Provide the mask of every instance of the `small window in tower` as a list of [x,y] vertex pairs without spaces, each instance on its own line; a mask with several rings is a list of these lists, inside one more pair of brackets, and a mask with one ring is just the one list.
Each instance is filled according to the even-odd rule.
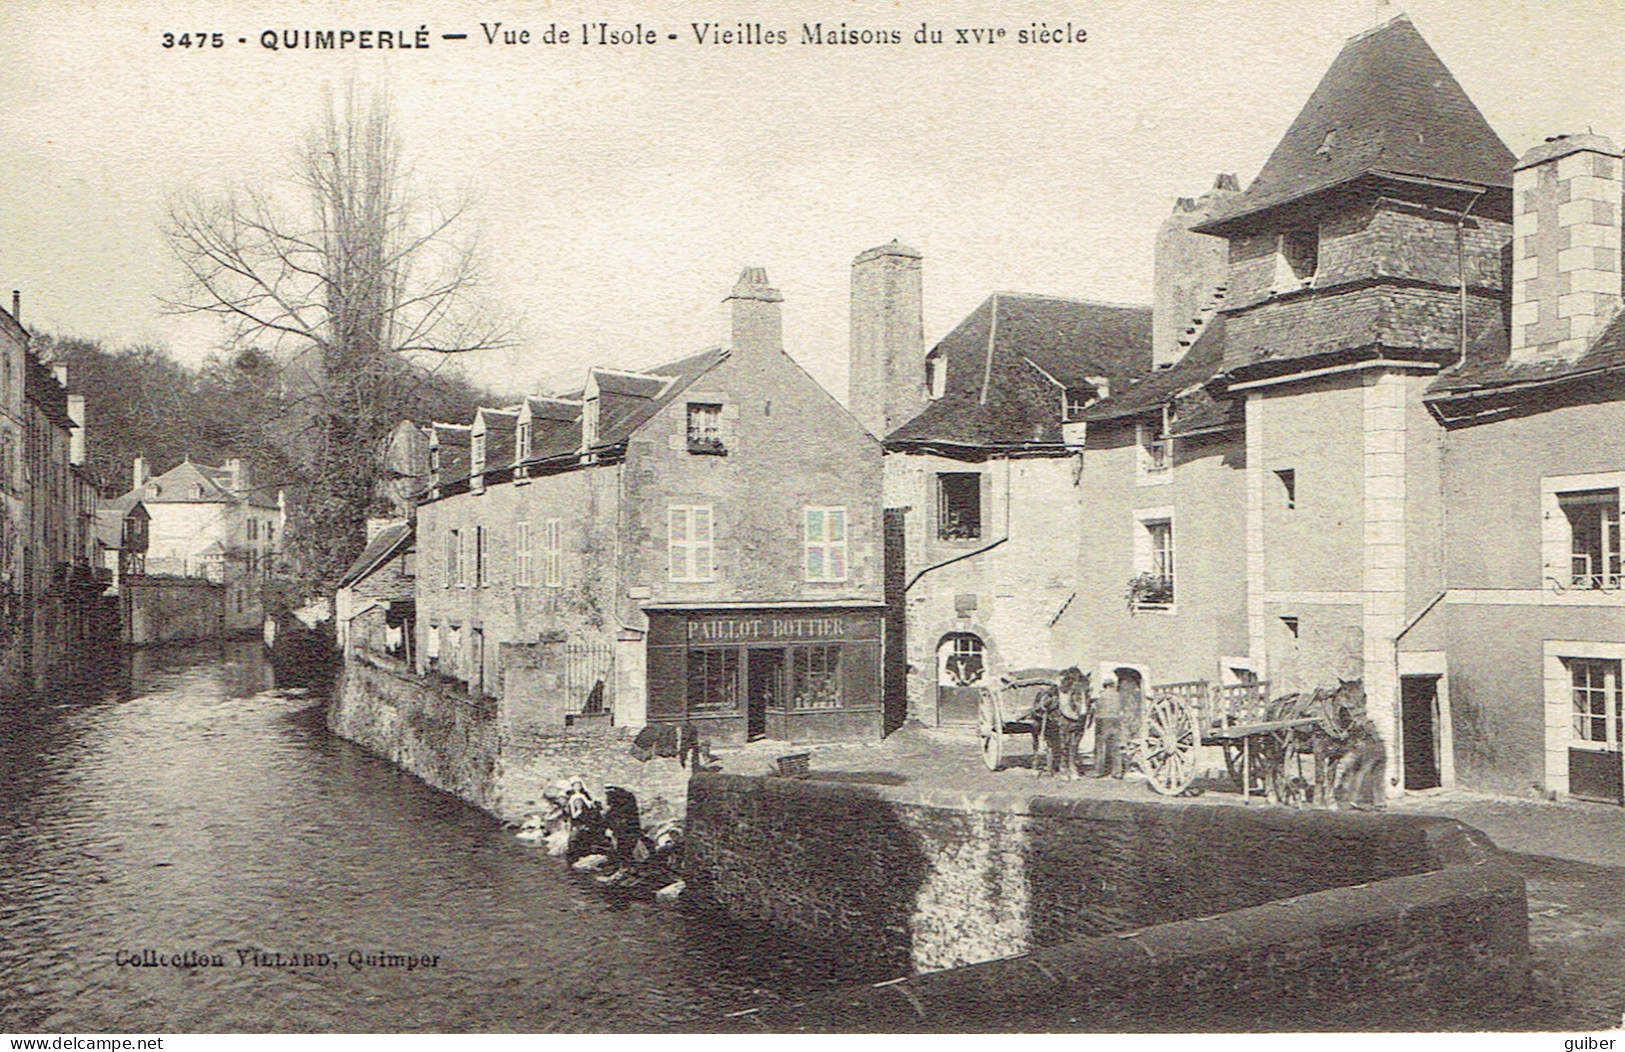
[[1274,286],[1275,291],[1285,291],[1305,286],[1311,283],[1318,269],[1318,229],[1306,228],[1281,234],[1279,238],[1276,271]]
[[1283,627],[1289,634],[1292,639],[1299,639],[1300,631],[1300,619],[1296,616],[1283,616],[1279,618]]
[[982,536],[981,478],[980,473],[948,472],[938,474],[938,537],[945,540],[975,540]]
[[946,384],[946,359],[940,354],[934,351],[926,358],[926,384],[930,399],[936,400],[944,397]]
[[1296,492],[1295,469],[1279,469],[1274,472],[1282,486],[1286,509],[1296,509]]

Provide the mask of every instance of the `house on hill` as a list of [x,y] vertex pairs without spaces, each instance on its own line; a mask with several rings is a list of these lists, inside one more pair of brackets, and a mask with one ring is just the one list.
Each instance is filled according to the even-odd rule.
[[417,509],[416,650],[418,670],[452,679],[476,696],[493,697],[508,733],[546,733],[584,719],[611,719],[619,726],[690,722],[712,740],[876,738],[881,732],[882,545],[880,447],[783,349],[779,295],[760,268],[747,268],[726,300],[732,332],[729,344],[643,370],[591,369],[580,392],[479,412],[465,432],[435,424],[429,496]]

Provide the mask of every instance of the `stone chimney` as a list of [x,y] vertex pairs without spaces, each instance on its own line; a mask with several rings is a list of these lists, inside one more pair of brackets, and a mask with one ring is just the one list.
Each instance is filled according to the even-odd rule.
[[782,295],[769,285],[765,267],[745,267],[738,281],[724,301],[730,308],[730,332],[729,347],[736,351],[783,350],[781,309]]
[[86,405],[84,395],[69,394],[67,398],[67,408],[68,416],[76,425],[70,436],[70,464],[81,467],[86,461]]
[[21,319],[21,311],[20,290],[12,290],[11,312],[13,319],[20,323]]
[[1610,139],[1592,134],[1555,136],[1531,149],[1519,161],[1514,172],[1513,269],[1510,358],[1514,362],[1577,359],[1621,307],[1621,221],[1622,187],[1620,154]]
[[132,484],[132,489],[138,490],[145,486],[149,478],[148,466],[145,458],[141,456],[136,456],[133,461]]
[[248,471],[242,459],[234,457],[226,459],[224,467],[228,475],[228,487],[234,495],[242,495],[247,492],[248,484]]
[[66,391],[69,380],[69,368],[67,364],[63,363],[56,363],[51,366],[53,377],[59,385]]
[[1191,232],[1191,227],[1222,212],[1229,199],[1240,193],[1235,174],[1223,173],[1217,176],[1212,189],[1197,199],[1181,197],[1157,231],[1154,254],[1153,335],[1153,367],[1168,368],[1180,360],[1221,304],[1228,268],[1228,241],[1224,238]]
[[929,397],[924,361],[922,273],[921,253],[894,240],[889,244],[861,252],[851,265],[848,409],[871,434],[880,439],[921,412]]

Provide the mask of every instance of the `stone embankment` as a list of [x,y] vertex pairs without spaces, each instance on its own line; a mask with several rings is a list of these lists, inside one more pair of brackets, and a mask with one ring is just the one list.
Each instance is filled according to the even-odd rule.
[[1272,1029],[1355,1010],[1371,1013],[1364,1021],[1438,1028],[1445,1019],[1479,1019],[1526,987],[1530,963],[1524,886],[1484,836],[1456,821],[1410,816],[1015,796],[702,774],[690,786],[686,868],[690,894],[736,919],[767,923],[786,935],[899,981],[842,993],[755,1020],[769,1030],[978,1030],[1137,1026],[1163,1030],[1277,1019]]

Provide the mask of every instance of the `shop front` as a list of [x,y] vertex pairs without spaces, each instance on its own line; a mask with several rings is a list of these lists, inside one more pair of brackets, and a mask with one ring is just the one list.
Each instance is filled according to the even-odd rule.
[[717,742],[743,742],[760,738],[804,742],[878,739],[882,732],[882,639],[884,607],[875,606],[648,609],[648,719],[650,723],[693,723],[702,736]]

